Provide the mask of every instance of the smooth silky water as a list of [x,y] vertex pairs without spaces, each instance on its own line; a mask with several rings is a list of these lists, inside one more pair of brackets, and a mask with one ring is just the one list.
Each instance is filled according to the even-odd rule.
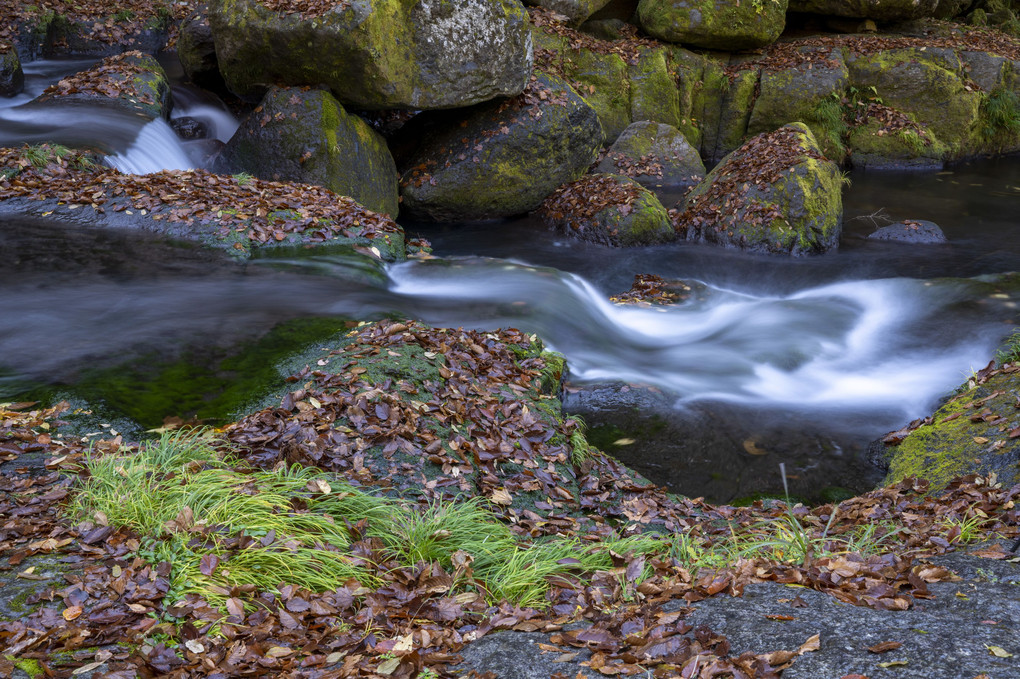
[[[780,489],[779,464],[785,461],[794,493],[813,498],[872,487],[882,476],[866,455],[869,441],[931,411],[940,399],[988,362],[998,343],[1018,324],[1017,295],[961,278],[1020,270],[1020,159],[1011,158],[963,165],[943,174],[854,173],[844,195],[846,221],[840,251],[813,258],[764,257],[691,244],[617,250],[581,243],[552,232],[534,218],[442,226],[405,223],[406,230],[432,239],[436,259],[380,267],[352,257],[293,254],[237,264],[191,244],[31,215],[0,217],[2,316],[0,320],[0,401],[23,394],[27,385],[73,385],[112,368],[122,403],[150,403],[149,411],[134,413],[144,426],[157,426],[165,416],[223,418],[223,394],[285,354],[286,340],[308,342],[329,327],[306,319],[374,319],[398,313],[438,325],[485,329],[512,325],[535,333],[569,360],[565,407],[586,417],[594,441],[652,479],[685,494],[725,501]],[[69,130],[64,109],[33,109],[21,101],[0,110],[0,142],[9,144],[52,136],[66,144],[83,143],[86,135],[102,140],[112,166],[139,172],[191,167],[195,161],[162,121],[125,127],[108,108],[91,107],[73,112],[78,123]],[[699,283],[699,294],[670,309],[610,305],[608,296],[628,289],[636,272]],[[908,245],[864,240],[885,217],[936,220],[950,239],[949,245]],[[204,115],[220,137],[236,126],[214,103],[178,93],[181,113]],[[57,69],[36,63],[31,87]]]

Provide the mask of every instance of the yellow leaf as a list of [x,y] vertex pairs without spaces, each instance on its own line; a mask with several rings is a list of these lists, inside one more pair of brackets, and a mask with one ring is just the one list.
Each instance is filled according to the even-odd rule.
[[490,500],[496,504],[509,506],[512,502],[512,497],[505,489],[496,489],[492,494]]
[[612,445],[621,446],[625,446],[634,444],[637,440],[630,438],[621,438],[614,441]]
[[985,437],[978,436],[973,438],[973,441],[978,444],[985,444],[989,442],[989,439]]
[[878,663],[878,666],[883,668],[900,667],[907,666],[909,661],[903,660],[897,660],[891,661]]
[[1014,654],[1010,653],[1001,647],[992,645],[987,645],[986,643],[986,647],[992,655],[1001,658],[1006,658],[1013,657]]
[[400,658],[391,658],[386,660],[377,667],[376,673],[383,675],[391,675],[400,665]]
[[62,613],[63,618],[68,621],[71,621],[77,618],[81,615],[83,611],[82,607],[78,606],[71,606],[64,610]]
[[289,655],[293,653],[293,649],[285,647],[279,646],[273,646],[267,650],[265,657],[272,658],[276,658],[283,657]]

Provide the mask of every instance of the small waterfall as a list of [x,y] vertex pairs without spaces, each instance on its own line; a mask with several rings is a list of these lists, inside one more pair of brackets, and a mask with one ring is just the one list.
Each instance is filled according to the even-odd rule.
[[193,169],[194,165],[182,145],[181,141],[165,121],[161,119],[155,119],[143,126],[134,142],[126,150],[106,156],[107,164],[125,174],[147,174],[164,170],[184,170]]

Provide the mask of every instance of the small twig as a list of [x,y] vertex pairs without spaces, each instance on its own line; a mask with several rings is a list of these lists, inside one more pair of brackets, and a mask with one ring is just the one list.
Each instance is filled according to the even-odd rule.
[[860,215],[845,221],[851,222],[858,220],[870,220],[873,226],[878,227],[880,221],[890,224],[894,222],[895,220],[889,216],[884,207],[883,207],[868,215]]

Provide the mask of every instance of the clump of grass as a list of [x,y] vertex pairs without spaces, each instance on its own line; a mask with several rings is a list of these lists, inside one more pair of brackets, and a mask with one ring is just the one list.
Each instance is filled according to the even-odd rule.
[[243,186],[247,185],[252,182],[256,178],[252,174],[245,172],[241,172],[233,175],[232,176],[235,180],[239,186]]
[[1001,367],[1008,363],[1014,363],[1020,361],[1020,328],[1019,328],[1005,340],[995,357],[997,365]]
[[846,121],[845,109],[838,94],[834,92],[832,96],[821,101],[815,107],[811,116],[817,124],[816,128],[819,132],[820,141],[824,149],[835,156],[834,160],[840,162],[846,157],[847,151],[845,140],[849,132],[849,128]]
[[1015,137],[1020,134],[1020,95],[1004,87],[1000,86],[992,89],[982,102],[981,110],[983,123],[982,134],[986,141],[993,143],[1003,143],[1005,139]]
[[575,427],[571,433],[569,439],[571,450],[571,463],[575,466],[579,466],[592,458],[592,451],[591,446],[587,439],[587,425],[580,417],[575,416],[571,419],[576,423]]

